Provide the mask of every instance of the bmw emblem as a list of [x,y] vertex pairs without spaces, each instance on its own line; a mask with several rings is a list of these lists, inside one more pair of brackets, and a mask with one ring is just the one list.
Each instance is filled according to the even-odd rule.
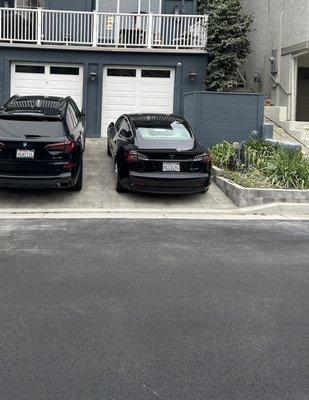
[[23,144],[24,149],[25,148],[27,147],[27,143],[25,141]]

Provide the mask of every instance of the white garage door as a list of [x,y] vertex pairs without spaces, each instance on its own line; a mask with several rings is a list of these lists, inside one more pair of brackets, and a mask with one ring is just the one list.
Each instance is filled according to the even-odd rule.
[[64,97],[71,96],[80,108],[82,107],[83,91],[83,67],[81,66],[62,64],[50,64],[28,63],[21,63],[16,62],[12,63],[11,80],[11,95],[31,95],[54,96]]
[[174,92],[175,70],[166,68],[122,67],[115,67],[112,66],[104,68],[103,98],[102,105],[102,136],[106,136],[108,126],[111,122],[115,122],[123,113],[172,113],[174,106]]

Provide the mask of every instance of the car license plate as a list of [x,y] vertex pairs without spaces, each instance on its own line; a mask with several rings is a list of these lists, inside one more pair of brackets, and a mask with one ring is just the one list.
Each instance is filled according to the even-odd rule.
[[163,172],[180,172],[180,163],[178,162],[163,162]]
[[34,159],[34,150],[23,150],[17,149],[16,158],[23,159]]

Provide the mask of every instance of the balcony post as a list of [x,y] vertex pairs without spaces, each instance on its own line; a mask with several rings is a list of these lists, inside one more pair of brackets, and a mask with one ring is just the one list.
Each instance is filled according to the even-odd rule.
[[148,14],[148,48],[152,48],[153,38],[154,34],[153,33],[153,13],[149,13],[151,14]]
[[37,10],[37,44],[40,45],[41,45],[42,35],[42,9],[40,6]]
[[97,47],[98,41],[98,25],[99,15],[97,11],[94,11],[93,14],[93,47]]

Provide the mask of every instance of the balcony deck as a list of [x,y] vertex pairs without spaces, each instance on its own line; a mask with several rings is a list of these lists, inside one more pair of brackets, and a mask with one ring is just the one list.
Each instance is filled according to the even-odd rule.
[[168,51],[189,52],[205,52],[207,44],[207,32],[208,16],[190,15],[142,14],[84,12],[34,9],[0,8],[0,45],[19,46],[73,48],[89,50],[140,51],[151,51],[164,52]]

